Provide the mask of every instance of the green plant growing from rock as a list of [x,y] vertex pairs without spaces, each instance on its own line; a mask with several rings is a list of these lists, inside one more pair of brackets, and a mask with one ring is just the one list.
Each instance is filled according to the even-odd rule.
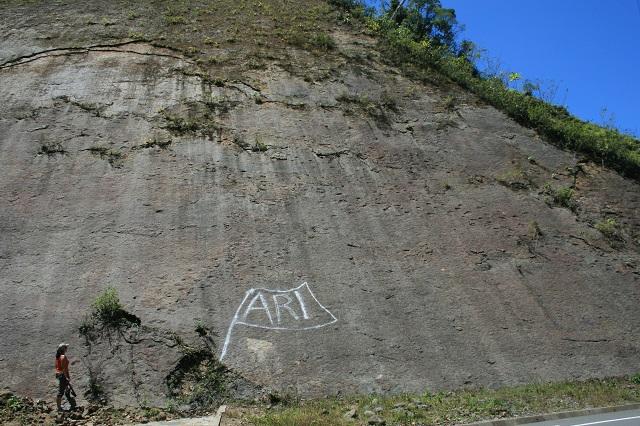
[[266,152],[268,149],[268,145],[263,142],[260,138],[256,138],[255,144],[252,149],[252,151],[257,152]]
[[443,100],[441,104],[444,110],[450,112],[454,112],[456,109],[458,101],[457,100],[454,96],[448,95]]
[[345,107],[345,113],[352,115],[358,113],[364,114],[373,118],[380,127],[387,128],[390,126],[390,120],[387,114],[387,109],[394,111],[397,109],[396,102],[391,99],[389,95],[385,96],[383,95],[380,101],[377,101],[365,95],[357,95],[343,94],[335,98],[336,100]]
[[528,224],[528,234],[529,238],[533,241],[537,241],[544,235],[539,226],[538,222],[536,221],[530,221]]
[[597,230],[607,239],[614,248],[618,248],[624,240],[621,228],[618,222],[613,218],[607,218],[598,222],[594,225]]
[[91,311],[84,319],[79,328],[79,333],[90,341],[95,339],[98,333],[104,332],[119,331],[124,328],[137,327],[141,322],[139,318],[125,310],[120,302],[116,288],[111,287],[107,287],[94,301],[91,305]]
[[168,147],[174,142],[170,139],[164,139],[152,138],[147,140],[142,144],[136,146],[132,149],[145,149],[150,148],[157,147],[164,150],[169,148]]
[[573,211],[577,210],[577,204],[574,198],[575,190],[569,187],[559,187],[555,188],[551,186],[552,185],[548,183],[543,186],[543,193],[544,193],[550,196],[550,200],[553,204],[561,206],[569,209]]
[[102,159],[107,160],[110,165],[117,168],[121,167],[124,156],[122,152],[113,149],[108,147],[102,146],[95,146],[87,149],[90,153],[98,156]]
[[527,189],[531,186],[531,182],[525,172],[520,168],[518,167],[507,171],[496,176],[496,180],[501,184],[509,188],[516,190],[522,190]]
[[319,49],[327,51],[332,50],[336,48],[336,43],[330,35],[323,33],[317,33],[312,36],[310,40],[310,44],[315,47]]
[[24,405],[19,397],[18,397],[14,395],[10,396],[6,402],[6,406],[10,411],[14,412],[14,413],[22,410]]

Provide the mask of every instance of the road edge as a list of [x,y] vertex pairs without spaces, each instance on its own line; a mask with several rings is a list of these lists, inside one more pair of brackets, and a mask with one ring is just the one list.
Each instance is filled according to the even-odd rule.
[[632,403],[634,404],[629,404],[605,407],[601,407],[544,414],[503,419],[497,419],[472,423],[465,423],[464,426],[512,426],[535,422],[564,419],[582,416],[607,413],[620,411],[640,409],[640,403]]

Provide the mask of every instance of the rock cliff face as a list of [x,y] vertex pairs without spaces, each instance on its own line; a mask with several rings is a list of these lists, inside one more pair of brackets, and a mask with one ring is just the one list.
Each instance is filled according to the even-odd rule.
[[[557,148],[456,87],[415,81],[382,61],[373,38],[346,24],[322,2],[264,2],[297,25],[297,8],[322,11],[319,21],[336,47],[283,41],[265,42],[268,31],[290,31],[280,20],[250,15],[258,3],[236,14],[194,1],[184,13],[157,9],[165,21],[155,22],[156,10],[121,2],[10,2],[0,13],[0,342],[0,374],[3,388],[37,397],[53,394],[53,353],[59,341],[70,341],[71,370],[81,390],[96,386],[116,404],[161,403],[168,391],[166,382],[183,354],[166,335],[194,342],[196,321],[217,332],[214,341],[224,363],[255,384],[312,395],[361,392],[397,392],[627,374],[637,370],[640,359],[640,258],[638,250],[640,191],[639,184]],[[150,328],[129,343],[120,336],[88,346],[77,330],[91,302],[107,285],[117,288],[124,306]],[[178,19],[201,9],[212,20],[224,13],[236,26],[237,40],[229,41],[229,26],[205,26],[206,20],[176,36],[176,27],[192,25]],[[204,61],[187,44],[197,39],[219,59]],[[593,225],[613,217],[618,227],[605,235]],[[553,197],[554,189],[573,187],[573,197]]]

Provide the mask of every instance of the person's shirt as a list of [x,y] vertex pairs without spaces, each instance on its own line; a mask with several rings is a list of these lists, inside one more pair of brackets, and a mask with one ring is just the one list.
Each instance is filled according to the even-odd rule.
[[64,373],[67,378],[69,377],[68,366],[69,362],[66,356],[64,355],[60,355],[56,360],[55,364],[56,372],[57,373]]

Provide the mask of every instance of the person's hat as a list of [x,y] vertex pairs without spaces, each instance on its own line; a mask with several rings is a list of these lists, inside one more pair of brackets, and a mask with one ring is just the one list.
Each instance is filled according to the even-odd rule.
[[60,349],[64,347],[65,347],[65,348],[69,346],[69,344],[67,343],[61,343],[58,345],[58,349]]

